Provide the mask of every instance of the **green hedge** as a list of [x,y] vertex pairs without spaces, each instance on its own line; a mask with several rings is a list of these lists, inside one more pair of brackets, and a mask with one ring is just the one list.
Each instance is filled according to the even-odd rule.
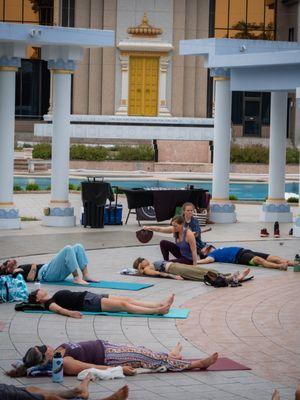
[[[73,160],[101,161],[108,160],[137,161],[150,161],[154,160],[154,152],[151,146],[147,145],[141,145],[136,147],[126,146],[116,146],[112,149],[108,149],[102,146],[94,146],[96,147],[81,145],[70,145],[70,159]],[[48,143],[42,143],[34,146],[33,153],[33,158],[47,159],[51,159],[51,145]]]
[[[268,164],[269,160],[269,150],[267,147],[260,145],[250,145],[242,147],[238,145],[234,144],[231,147],[231,163],[255,163]],[[299,164],[299,151],[295,148],[287,148],[286,153],[286,164]]]

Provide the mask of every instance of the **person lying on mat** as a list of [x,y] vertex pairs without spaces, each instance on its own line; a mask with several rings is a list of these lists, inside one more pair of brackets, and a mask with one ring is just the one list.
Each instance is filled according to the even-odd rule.
[[121,366],[124,374],[130,376],[136,374],[135,368],[142,368],[154,370],[160,368],[166,371],[171,371],[178,372],[196,369],[206,369],[217,361],[218,357],[218,352],[206,358],[193,360],[183,359],[181,352],[183,348],[179,342],[172,351],[168,353],[158,352],[153,351],[143,346],[137,346],[129,344],[114,344],[107,341],[98,340],[75,343],[62,343],[55,351],[52,347],[45,345],[32,347],[28,350],[23,358],[23,364],[10,371],[6,372],[7,376],[19,378],[27,375],[27,369],[37,365],[45,365],[52,361],[54,352],[60,352],[64,360],[64,374],[74,376],[86,369],[93,368],[104,370],[112,367]]
[[[20,272],[26,281],[30,282],[38,280],[51,282],[54,281],[64,281],[71,273],[73,276],[73,282],[77,284],[88,284],[88,282],[94,281],[89,275],[87,266],[88,262],[87,256],[84,247],[80,244],[76,244],[72,246],[69,245],[64,247],[49,263],[43,264],[33,264],[17,265],[17,261],[14,259],[10,259],[4,262],[0,267],[0,275],[4,275],[11,274],[15,276]],[[80,278],[78,271],[80,270],[82,274],[82,278]]]
[[[86,378],[77,387],[70,389],[63,389],[51,390],[45,389],[38,387],[33,386],[19,387],[13,386],[15,385],[0,384],[0,398],[3,400],[45,400],[82,399],[89,399],[89,392],[88,387],[91,379],[91,375],[89,373]],[[128,386],[126,385],[114,393],[110,396],[101,399],[103,400],[126,400],[128,397]]]
[[193,215],[195,210],[195,205],[194,207],[193,203],[188,202],[183,204],[182,209],[182,215],[184,219],[184,226],[185,228],[189,228],[194,234],[196,241],[197,251],[198,255],[200,251],[204,246],[205,248],[206,243],[202,241],[201,237],[201,233],[203,233],[211,230],[211,228],[210,227],[202,229],[201,228],[198,221]]
[[[204,281],[204,275],[206,275],[208,271],[211,271],[218,275],[220,273],[216,270],[199,267],[177,263],[164,261],[156,261],[152,263],[144,258],[140,257],[135,260],[133,264],[133,268],[139,271],[140,274],[151,276],[158,276],[166,278],[170,278],[178,280]],[[249,273],[251,269],[247,268],[242,273],[238,275],[237,279],[240,283]],[[228,274],[226,277],[226,281],[230,282],[234,279],[232,274]]]
[[128,297],[121,297],[104,294],[97,294],[86,291],[81,292],[66,290],[58,290],[52,297],[45,289],[39,289],[29,293],[28,302],[31,304],[40,304],[44,306],[45,310],[49,310],[73,318],[81,318],[82,316],[80,311],[95,312],[125,312],[133,314],[158,314],[163,315],[168,313],[174,300],[174,295],[169,296],[168,298],[161,302],[149,302],[138,300]]
[[[144,226],[143,229],[155,232],[168,233],[173,234],[175,238],[175,243],[165,240],[160,241],[160,247],[163,257],[164,261],[171,261],[184,264],[197,265],[197,249],[195,236],[193,232],[188,228],[184,226],[185,221],[183,216],[174,216],[171,221],[171,226],[166,227],[158,226]],[[169,260],[169,253],[171,253],[176,259]]]
[[252,250],[239,247],[224,247],[216,248],[212,245],[208,245],[201,250],[201,257],[202,259],[198,261],[198,264],[206,264],[216,262],[239,264],[245,265],[260,266],[267,268],[270,268],[283,270],[287,270],[288,266],[292,266],[295,265],[295,262],[282,258],[278,256],[274,256],[269,254],[258,252]]

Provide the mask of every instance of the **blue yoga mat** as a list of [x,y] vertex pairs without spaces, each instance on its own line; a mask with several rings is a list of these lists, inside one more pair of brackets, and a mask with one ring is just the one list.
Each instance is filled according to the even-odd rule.
[[[189,309],[181,309],[171,308],[168,314],[163,315],[153,314],[147,315],[149,314],[132,314],[124,312],[92,312],[82,311],[80,312],[84,315],[98,315],[111,316],[126,317],[130,317],[163,318],[168,318],[185,319],[188,317],[189,313]],[[55,314],[54,312],[47,310],[24,310],[25,313],[30,313],[51,314]]]
[[141,283],[123,282],[105,281],[91,282],[87,285],[76,284],[71,281],[73,280],[67,279],[63,281],[51,282],[45,281],[41,281],[42,284],[63,285],[61,286],[79,286],[89,288],[89,287],[96,288],[106,288],[110,289],[127,290],[136,291],[144,289],[150,287],[154,286],[153,284],[149,283]]

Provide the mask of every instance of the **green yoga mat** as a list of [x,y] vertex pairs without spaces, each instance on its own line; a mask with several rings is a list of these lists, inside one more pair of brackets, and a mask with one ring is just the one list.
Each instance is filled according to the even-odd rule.
[[91,282],[87,285],[76,284],[71,281],[73,280],[67,279],[63,281],[51,282],[45,281],[41,281],[42,284],[48,284],[66,286],[79,286],[89,288],[89,287],[96,288],[106,288],[110,289],[127,290],[136,291],[144,289],[150,287],[154,286],[154,284],[148,283],[141,283],[123,282],[105,281]]
[[[126,317],[130,317],[163,318],[168,318],[185,319],[188,317],[189,313],[189,309],[181,309],[171,308],[168,314],[163,315],[153,314],[147,315],[149,314],[132,314],[124,312],[92,312],[82,311],[80,312],[84,315],[100,315],[109,316]],[[24,310],[25,313],[32,313],[51,314],[55,314],[54,312],[47,310]]]

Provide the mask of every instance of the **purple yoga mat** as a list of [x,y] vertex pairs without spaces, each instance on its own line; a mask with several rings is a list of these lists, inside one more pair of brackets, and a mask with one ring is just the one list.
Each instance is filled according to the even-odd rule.
[[244,370],[250,370],[252,369],[228,358],[224,357],[220,357],[215,364],[212,365],[206,370],[211,371],[225,371]]

